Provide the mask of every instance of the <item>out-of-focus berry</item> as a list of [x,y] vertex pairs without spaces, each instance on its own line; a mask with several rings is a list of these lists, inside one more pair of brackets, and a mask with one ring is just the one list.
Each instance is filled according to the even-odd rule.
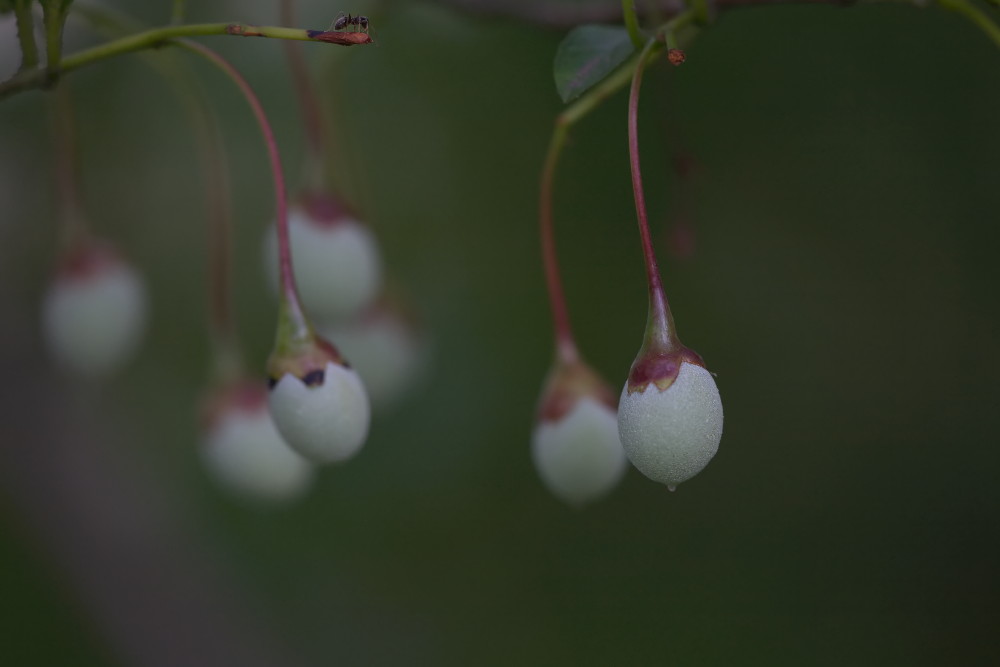
[[[313,197],[289,209],[289,235],[291,251],[294,258],[294,276],[304,306],[309,315],[321,321],[331,322],[355,316],[376,297],[381,283],[382,267],[376,240],[371,230],[330,199]],[[272,225],[265,239],[265,264],[272,287],[276,290],[278,285],[278,247],[276,231]]]
[[134,353],[145,329],[148,311],[146,292],[138,273],[108,245],[92,243],[72,251],[63,258],[43,300],[42,311],[42,326],[45,340],[52,355],[58,362],[84,375],[101,376],[109,374],[121,367]]
[[268,408],[268,391],[257,382],[241,381],[215,393],[208,403],[203,432],[202,458],[207,468],[222,485],[235,494],[248,499],[275,502],[289,501],[299,497],[310,487],[314,476],[313,466],[286,444],[275,427]]

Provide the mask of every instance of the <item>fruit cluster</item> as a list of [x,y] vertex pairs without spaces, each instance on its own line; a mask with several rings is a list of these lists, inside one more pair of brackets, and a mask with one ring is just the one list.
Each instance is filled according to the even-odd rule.
[[[276,220],[264,239],[264,267],[278,298],[277,336],[267,367],[267,388],[243,370],[229,302],[228,277],[231,226],[226,203],[210,207],[210,271],[214,357],[212,380],[203,408],[203,457],[208,470],[225,486],[246,497],[275,500],[297,497],[313,480],[313,465],[346,461],[358,453],[367,439],[372,409],[391,404],[403,393],[421,366],[418,332],[388,289],[375,235],[330,184],[334,179],[325,170],[332,145],[325,135],[322,112],[298,48],[288,41],[288,53],[300,99],[308,149],[304,185],[289,205],[277,144],[262,106],[243,76],[216,53],[195,42],[177,42],[218,66],[240,88],[258,121],[268,149],[275,187]],[[580,356],[572,334],[556,260],[551,207],[553,174],[570,119],[581,116],[569,110],[560,116],[542,178],[540,216],[543,252],[555,328],[556,359],[540,399],[530,451],[541,479],[554,495],[572,505],[581,506],[609,492],[623,476],[629,460],[647,476],[672,489],[699,473],[715,455],[721,438],[723,415],[718,389],[700,356],[680,343],[656,265],[642,191],[637,138],[638,93],[645,64],[663,45],[652,37],[635,57],[628,120],[631,171],[649,290],[649,309],[645,338],[619,397]],[[123,365],[139,346],[149,309],[141,277],[112,245],[92,236],[77,198],[71,163],[59,169],[65,205],[66,249],[43,304],[43,329],[53,357],[68,368],[91,377],[107,375]],[[72,132],[64,131],[68,114],[63,108],[59,155],[72,162]],[[684,62],[684,52],[672,47],[665,52],[674,66]],[[221,153],[218,139],[207,132],[209,148]],[[217,156],[209,161],[213,169],[225,161]],[[56,99],[66,106],[65,85]]]

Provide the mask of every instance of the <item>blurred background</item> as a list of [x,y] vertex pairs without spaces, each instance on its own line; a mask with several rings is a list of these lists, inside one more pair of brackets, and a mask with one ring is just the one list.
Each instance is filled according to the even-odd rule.
[[[10,665],[702,665],[987,665],[999,660],[1000,350],[1000,224],[1000,54],[970,22],[932,6],[778,7],[727,12],[691,46],[682,68],[653,67],[645,80],[640,119],[644,176],[664,278],[681,336],[716,372],[727,416],[720,452],[708,468],[673,494],[632,470],[609,497],[579,511],[560,504],[541,485],[528,454],[536,400],[552,358],[551,330],[537,240],[537,180],[559,103],[550,67],[564,29],[427,1],[344,6],[314,0],[300,3],[301,26],[325,29],[339,11],[370,14],[378,47],[303,46],[336,120],[342,182],[379,236],[389,271],[420,317],[430,353],[420,384],[393,409],[376,415],[366,448],[346,465],[323,468],[312,490],[296,504],[267,508],[239,502],[217,487],[201,465],[196,409],[207,382],[205,205],[194,135],[182,103],[141,56],[124,56],[73,74],[85,199],[94,230],[117,241],[149,281],[153,322],[140,354],[120,376],[100,385],[75,380],[48,360],[39,337],[39,307],[56,255],[57,216],[45,95],[31,91],[0,103],[0,662]],[[642,339],[645,287],[627,164],[624,93],[575,126],[557,178],[555,209],[560,259],[582,353],[613,385],[620,386]],[[184,55],[219,111],[231,160],[236,219],[236,308],[251,368],[262,368],[274,334],[275,304],[261,270],[261,240],[274,208],[266,156],[254,120],[233,86],[214,70]],[[264,100],[294,188],[303,135],[280,41],[203,38],[238,66]],[[277,2],[190,2],[189,20],[277,24]],[[155,25],[169,20],[170,3],[120,0],[109,4]],[[67,30],[69,52],[101,39],[73,17]],[[3,22],[0,49],[6,74],[18,64],[12,25]],[[680,184],[671,163],[679,153],[693,156],[694,176]]]

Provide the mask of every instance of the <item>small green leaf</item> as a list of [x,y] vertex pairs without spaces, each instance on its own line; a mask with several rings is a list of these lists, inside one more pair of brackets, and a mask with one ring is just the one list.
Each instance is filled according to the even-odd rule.
[[570,102],[600,81],[629,57],[635,50],[626,29],[619,26],[585,25],[573,29],[559,45],[554,62],[554,75],[557,91],[564,102]]

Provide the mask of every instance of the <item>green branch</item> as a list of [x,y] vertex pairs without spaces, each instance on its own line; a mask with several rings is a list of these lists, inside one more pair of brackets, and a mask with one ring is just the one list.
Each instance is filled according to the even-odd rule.
[[57,76],[62,55],[62,43],[63,29],[67,14],[68,3],[64,3],[57,0],[51,0],[42,3],[43,11],[43,23],[45,34],[47,70],[52,77]]
[[[636,54],[620,65],[616,70],[586,92],[578,99],[557,116],[556,126],[571,126],[589,113],[602,102],[619,90],[630,84],[640,55]],[[698,17],[697,10],[688,10],[666,23],[656,31],[657,37],[668,41],[668,47],[675,38],[675,34],[685,27],[694,24]],[[656,60],[652,57],[664,47],[658,43],[652,47],[652,55],[646,62],[647,67]]]
[[34,21],[32,13],[32,3],[27,0],[15,0],[14,7],[18,38],[21,45],[22,59],[19,71],[26,71],[38,66],[39,61],[37,48],[34,37]]
[[644,40],[641,33],[634,5],[634,0],[622,0],[623,20],[633,46],[638,50],[643,48],[644,44]]
[[[264,26],[254,26],[236,23],[214,23],[208,24],[173,25],[154,29],[135,34],[69,55],[62,59],[55,74],[61,75],[115,56],[166,45],[179,38],[210,35],[222,35],[252,37],[263,37],[328,43],[346,46],[372,43],[369,35],[362,32],[333,32]],[[46,69],[36,68],[18,73],[0,85],[0,99],[30,89],[44,87],[49,81],[49,73]]]

